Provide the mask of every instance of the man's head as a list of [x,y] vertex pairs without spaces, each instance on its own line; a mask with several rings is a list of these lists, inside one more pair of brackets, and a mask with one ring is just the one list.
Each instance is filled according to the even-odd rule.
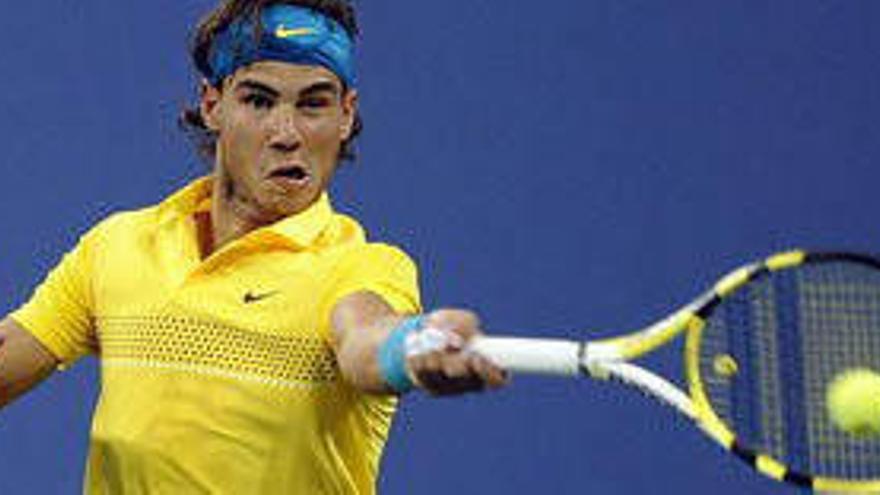
[[191,53],[194,65],[203,77],[199,109],[185,112],[183,122],[192,133],[201,137],[202,153],[214,158],[217,178],[261,220],[274,220],[300,211],[312,203],[326,187],[339,160],[351,155],[351,142],[360,130],[351,51],[357,30],[353,9],[346,0],[227,0],[200,23],[194,35]]

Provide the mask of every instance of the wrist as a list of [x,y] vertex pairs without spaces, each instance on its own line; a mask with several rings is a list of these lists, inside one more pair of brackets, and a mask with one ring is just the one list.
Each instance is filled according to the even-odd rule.
[[406,342],[409,335],[421,330],[425,318],[423,314],[403,319],[388,335],[379,347],[377,353],[378,368],[382,379],[388,387],[397,393],[402,394],[411,390],[415,385],[408,371]]

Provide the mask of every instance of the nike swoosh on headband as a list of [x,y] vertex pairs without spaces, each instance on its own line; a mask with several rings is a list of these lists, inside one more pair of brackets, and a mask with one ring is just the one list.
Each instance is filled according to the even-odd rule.
[[275,34],[276,38],[286,39],[289,38],[308,35],[315,34],[315,30],[311,28],[307,27],[295,28],[287,28],[283,25],[277,27],[274,34]]

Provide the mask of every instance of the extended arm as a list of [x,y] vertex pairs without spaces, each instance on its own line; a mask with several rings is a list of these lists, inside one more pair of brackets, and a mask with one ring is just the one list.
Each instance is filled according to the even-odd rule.
[[[333,308],[332,319],[337,358],[344,377],[356,387],[369,393],[391,393],[392,391],[383,378],[377,356],[379,349],[391,333],[406,317],[398,314],[379,296],[370,292],[358,292],[345,297]],[[464,352],[459,345],[407,358],[407,367],[418,386],[435,395],[447,395],[498,387],[506,383],[506,376],[503,370],[476,354]],[[477,317],[471,311],[452,309],[434,311],[426,315],[425,325],[460,335],[462,345],[470,338],[481,333]]]
[[10,318],[5,318],[0,323],[0,408],[2,408],[49,376],[54,371],[58,364],[58,360],[29,333]]

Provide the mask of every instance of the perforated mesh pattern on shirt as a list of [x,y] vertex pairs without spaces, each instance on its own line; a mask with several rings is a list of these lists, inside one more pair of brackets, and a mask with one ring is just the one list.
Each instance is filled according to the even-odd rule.
[[105,365],[124,365],[130,367],[157,368],[290,385],[318,384],[333,381],[337,375],[337,367],[333,353],[326,342],[316,337],[281,335],[257,332],[197,319],[168,316],[102,317],[98,322],[101,359]]

